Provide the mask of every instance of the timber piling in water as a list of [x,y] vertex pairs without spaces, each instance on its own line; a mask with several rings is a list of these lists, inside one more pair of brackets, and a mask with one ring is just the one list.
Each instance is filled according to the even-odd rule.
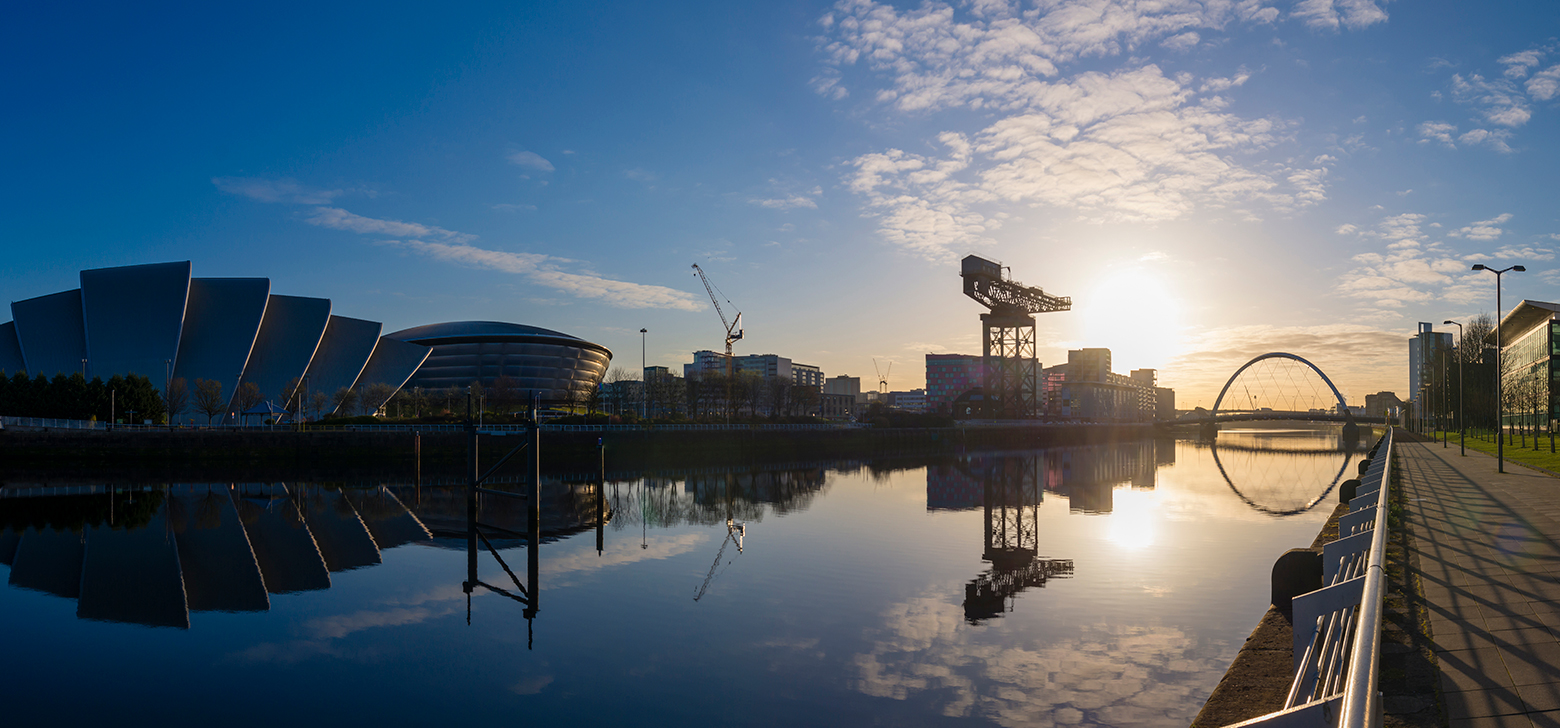
[[[460,473],[466,464],[466,432],[372,431],[214,431],[198,430],[118,431],[9,431],[0,432],[0,471],[11,475],[103,472],[123,475],[126,467],[146,475],[180,476],[235,468],[275,473],[284,481],[305,473],[326,476],[376,472],[399,472],[414,478],[441,473]],[[811,461],[872,456],[957,454],[968,450],[1017,449],[1104,443],[1153,437],[1156,432],[1151,426],[1053,426],[1016,427],[868,429],[672,431],[542,431],[545,453],[541,468],[549,472],[601,469],[604,444],[606,470]],[[479,446],[502,448],[519,433],[505,435],[481,434]]]

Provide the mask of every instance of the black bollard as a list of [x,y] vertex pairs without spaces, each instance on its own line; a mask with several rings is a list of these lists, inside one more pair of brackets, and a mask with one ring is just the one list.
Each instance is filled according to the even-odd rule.
[[1274,607],[1287,614],[1291,612],[1293,598],[1323,588],[1323,561],[1321,552],[1309,549],[1291,549],[1283,554],[1274,564],[1271,576],[1271,600]]
[[1361,481],[1357,479],[1350,479],[1344,481],[1339,488],[1339,499],[1340,503],[1345,504],[1349,503],[1355,496],[1358,488],[1361,484]]

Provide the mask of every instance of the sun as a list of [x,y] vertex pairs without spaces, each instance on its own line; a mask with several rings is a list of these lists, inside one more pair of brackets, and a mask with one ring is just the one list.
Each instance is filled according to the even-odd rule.
[[1104,347],[1112,350],[1113,370],[1122,373],[1135,368],[1163,368],[1185,347],[1182,338],[1182,302],[1176,286],[1167,273],[1140,265],[1109,268],[1083,301],[1075,301],[1074,310],[1080,312],[1083,326],[1080,338],[1087,347]]

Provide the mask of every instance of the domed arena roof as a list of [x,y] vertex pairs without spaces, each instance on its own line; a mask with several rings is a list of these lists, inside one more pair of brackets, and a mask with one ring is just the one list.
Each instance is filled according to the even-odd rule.
[[429,346],[444,344],[511,341],[517,342],[552,343],[586,347],[610,353],[606,348],[571,335],[535,326],[503,322],[485,321],[465,321],[429,324],[410,328],[388,334],[387,338]]

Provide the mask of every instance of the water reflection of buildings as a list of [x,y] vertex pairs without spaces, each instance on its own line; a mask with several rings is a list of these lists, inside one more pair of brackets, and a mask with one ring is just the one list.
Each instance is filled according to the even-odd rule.
[[228,612],[267,611],[271,595],[330,588],[332,573],[379,564],[382,550],[429,539],[430,535],[419,520],[386,489],[347,491],[259,484],[255,485],[178,486],[147,492],[122,492],[91,496],[5,498],[0,505],[7,528],[0,532],[0,562],[11,566],[10,585],[76,600],[78,618],[188,628],[191,612],[222,611]]
[[[1171,440],[1144,440],[1105,445],[1059,448],[1033,451],[972,453],[954,461],[930,466],[927,470],[927,506],[929,510],[979,508],[985,497],[985,474],[1012,468],[1032,467],[1043,490],[1068,497],[1072,513],[1110,513],[1113,509],[1113,489],[1127,484],[1136,489],[1155,488],[1157,468],[1175,463],[1175,442]],[[1032,461],[1032,465],[1015,465],[1006,461]]]

